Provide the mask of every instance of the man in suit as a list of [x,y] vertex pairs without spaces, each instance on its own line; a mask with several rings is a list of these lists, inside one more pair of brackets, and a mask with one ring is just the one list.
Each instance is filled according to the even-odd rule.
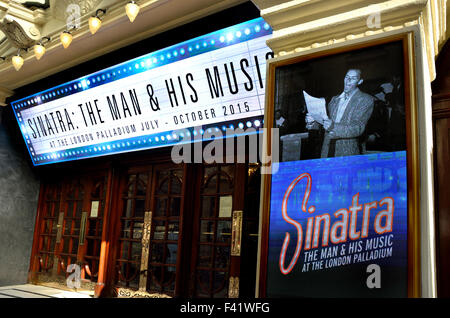
[[325,133],[321,153],[321,158],[357,155],[361,154],[360,136],[364,133],[367,123],[372,113],[373,109],[374,101],[373,97],[359,90],[358,86],[362,84],[363,80],[359,69],[349,69],[344,79],[344,91],[339,95],[333,97],[327,107],[328,118],[325,118],[318,122],[309,114],[306,115],[306,124],[307,129],[318,129],[323,126]]

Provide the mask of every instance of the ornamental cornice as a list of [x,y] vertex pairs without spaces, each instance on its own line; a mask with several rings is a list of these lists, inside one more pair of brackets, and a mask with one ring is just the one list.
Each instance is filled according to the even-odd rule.
[[447,0],[379,0],[371,1],[369,5],[363,0],[343,0],[339,1],[319,0],[298,0],[286,1],[264,0],[252,0],[261,9],[261,15],[271,26],[274,31],[271,39],[267,41],[268,46],[275,52],[275,56],[282,56],[311,49],[375,34],[379,34],[417,24],[421,28],[423,36],[423,45],[426,50],[431,79],[435,78],[434,60],[438,53],[439,49],[446,40],[446,28],[447,24],[446,17]]

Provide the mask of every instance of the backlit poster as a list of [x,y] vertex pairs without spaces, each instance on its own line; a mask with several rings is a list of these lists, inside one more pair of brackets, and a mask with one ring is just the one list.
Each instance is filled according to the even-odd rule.
[[55,87],[12,102],[14,112],[34,166],[174,145],[182,140],[186,131],[193,136],[203,135],[206,129],[216,129],[223,130],[244,127],[261,128],[264,110],[266,60],[274,56],[265,43],[273,31],[261,17],[165,48]]
[[268,222],[265,240],[267,258],[262,270],[264,281],[262,295],[269,297],[408,297],[409,261],[408,227],[410,215],[408,168],[409,157],[407,123],[410,119],[411,107],[408,93],[409,81],[405,58],[405,39],[401,37],[383,43],[369,44],[313,58],[296,58],[272,65],[274,79],[272,127],[278,129],[279,139],[274,145],[279,147],[280,158],[276,171],[265,180],[270,189],[270,202],[265,203]]

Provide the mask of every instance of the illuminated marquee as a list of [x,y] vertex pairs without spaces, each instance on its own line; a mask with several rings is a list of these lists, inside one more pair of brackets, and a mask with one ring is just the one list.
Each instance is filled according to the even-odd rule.
[[166,48],[16,101],[12,105],[34,165],[40,165],[172,145],[180,141],[183,137],[179,131],[188,129],[188,134],[203,135],[206,129],[224,130],[235,127],[261,127],[264,110],[265,78],[265,63],[273,54],[265,43],[272,31],[268,24],[259,18]]

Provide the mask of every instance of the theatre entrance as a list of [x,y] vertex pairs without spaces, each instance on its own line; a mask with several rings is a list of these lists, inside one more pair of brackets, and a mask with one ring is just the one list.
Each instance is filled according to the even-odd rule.
[[[61,175],[57,174],[45,179],[42,183],[35,229],[34,239],[30,270],[30,280],[34,283],[46,284],[55,287],[82,287],[76,284],[83,282],[83,289],[93,290],[98,279],[102,242],[106,193],[108,182],[108,170],[101,169],[94,171],[86,171],[82,173]],[[67,283],[68,273],[73,273],[80,276],[81,280]]]
[[96,296],[137,297],[193,297],[197,298],[254,297],[255,290],[259,211],[260,173],[258,164],[177,164],[162,160],[149,164],[149,160],[110,163],[106,170],[96,169],[85,173],[77,172],[71,176],[47,180],[42,184],[30,275],[35,283],[44,284],[51,283],[66,287],[72,273],[70,264],[79,265],[81,278],[81,289],[95,290]]

